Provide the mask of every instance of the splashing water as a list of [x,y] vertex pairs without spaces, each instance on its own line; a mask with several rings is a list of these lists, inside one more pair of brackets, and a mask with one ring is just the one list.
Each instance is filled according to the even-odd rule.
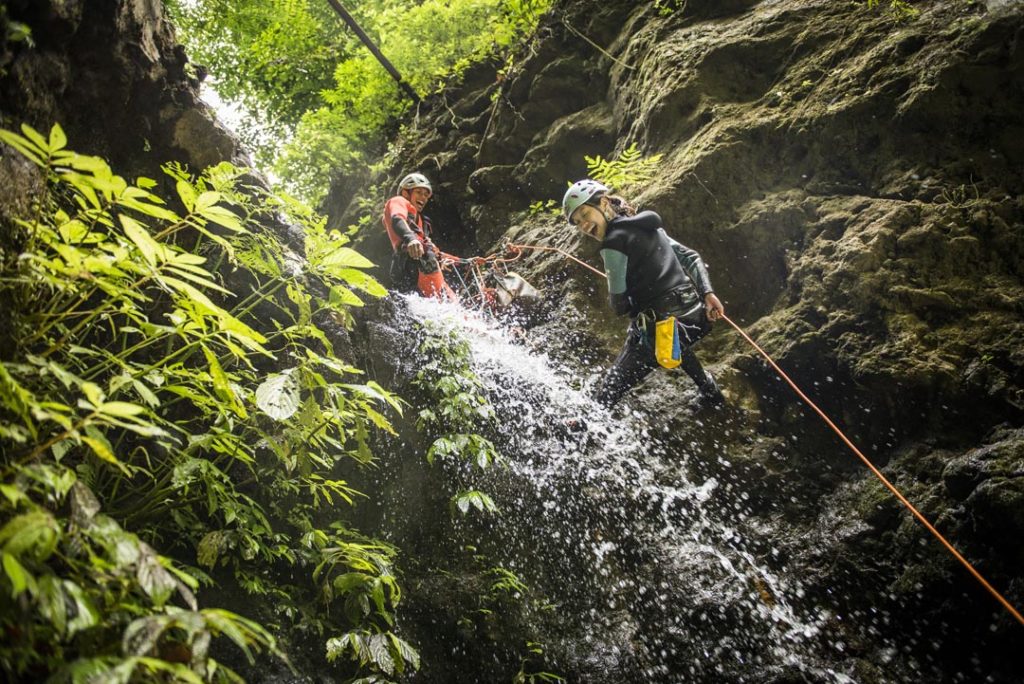
[[470,345],[472,369],[481,378],[498,417],[499,447],[510,466],[486,485],[503,513],[494,528],[508,554],[507,565],[526,576],[560,606],[560,614],[577,616],[579,623],[561,645],[587,681],[617,681],[613,673],[639,672],[649,681],[728,679],[765,681],[774,676],[804,676],[816,681],[853,682],[835,666],[843,646],[824,640],[822,627],[833,617],[828,611],[809,604],[798,581],[786,578],[784,569],[766,564],[772,544],[767,531],[747,523],[742,534],[725,516],[746,519],[733,502],[741,494],[714,478],[692,483],[685,473],[688,461],[708,457],[695,448],[691,454],[636,411],[607,411],[587,396],[599,374],[584,376],[490,321],[455,305],[409,296],[406,303],[413,316],[460,335]]

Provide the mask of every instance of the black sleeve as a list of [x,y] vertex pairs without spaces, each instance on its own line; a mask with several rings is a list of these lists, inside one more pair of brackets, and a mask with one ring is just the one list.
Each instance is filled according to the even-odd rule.
[[609,302],[611,307],[616,315],[624,315],[629,312],[631,307],[628,295],[624,294],[609,294]]
[[408,246],[412,241],[417,240],[416,234],[410,227],[405,219],[398,215],[391,216],[391,225],[394,232],[400,238],[402,246]]
[[707,269],[700,255],[694,250],[683,245],[671,238],[667,238],[677,259],[702,299],[713,290]]
[[655,230],[663,226],[661,216],[654,211],[646,210],[636,214],[636,215],[627,219],[632,227],[647,230]]

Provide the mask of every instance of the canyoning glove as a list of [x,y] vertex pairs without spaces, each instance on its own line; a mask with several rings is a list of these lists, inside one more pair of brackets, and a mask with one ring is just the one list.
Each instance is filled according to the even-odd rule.
[[431,274],[437,272],[440,268],[438,260],[433,250],[427,247],[427,250],[419,260],[418,265],[420,272],[427,274]]
[[[407,255],[411,259],[417,259],[421,258],[425,249],[422,242],[415,238],[406,241],[401,247],[401,251]],[[419,249],[418,255],[409,249],[418,245]]]

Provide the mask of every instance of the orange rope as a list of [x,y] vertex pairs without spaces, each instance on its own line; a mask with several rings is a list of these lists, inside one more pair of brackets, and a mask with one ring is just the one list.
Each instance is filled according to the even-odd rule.
[[512,263],[522,258],[522,250],[549,251],[556,252],[601,276],[606,277],[603,272],[579,259],[564,250],[554,247],[513,244],[509,243],[504,246],[514,255],[510,257],[501,257],[497,254],[486,256],[460,257],[442,252],[441,256],[444,266],[466,264],[475,267],[488,263]]
[[1024,625],[1024,618],[980,573],[975,567],[958,552],[954,547],[902,494],[845,435],[813,401],[802,391],[762,348],[755,343],[739,326],[722,313],[722,318],[727,322],[755,349],[763,356],[774,369],[790,386],[805,403],[810,406],[871,471],[892,493],[982,585],[1018,622]]
[[559,248],[552,247],[508,244],[507,247],[514,250],[530,249],[538,251],[551,251],[559,253],[571,260],[583,266],[593,272],[603,277],[606,277],[605,273],[593,267],[563,250]]
[[[970,573],[1020,624],[1024,625],[1024,616],[997,590],[990,584],[970,562],[959,553],[956,549],[871,462],[845,435],[823,411],[803,392],[775,362],[745,331],[723,313],[721,317],[733,327],[753,348],[759,352],[805,403],[813,409],[822,419],[859,458],[883,484],[913,515]],[[607,275],[559,248],[510,244],[506,247],[520,252],[524,249],[557,252],[602,276]],[[513,260],[519,258],[518,254]]]

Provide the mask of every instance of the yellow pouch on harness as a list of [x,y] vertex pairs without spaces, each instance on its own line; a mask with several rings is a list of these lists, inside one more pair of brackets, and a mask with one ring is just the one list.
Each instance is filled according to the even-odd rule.
[[669,317],[655,322],[654,343],[654,351],[657,362],[664,368],[671,369],[681,365],[681,346],[675,317]]

